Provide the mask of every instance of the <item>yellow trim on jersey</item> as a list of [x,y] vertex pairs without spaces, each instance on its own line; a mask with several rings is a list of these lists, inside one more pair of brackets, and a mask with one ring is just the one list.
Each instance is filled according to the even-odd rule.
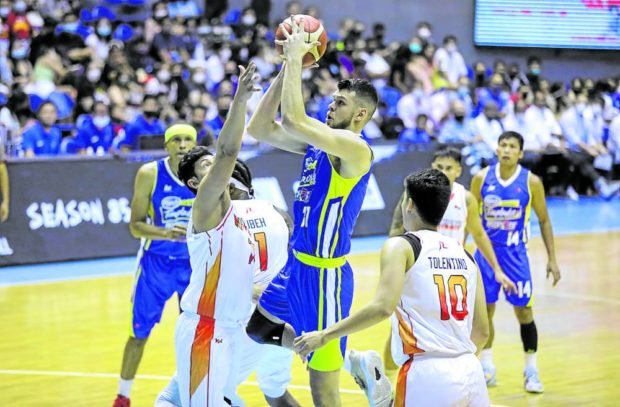
[[480,185],[480,190],[479,192],[481,200],[478,202],[479,208],[479,213],[480,215],[484,215],[484,208],[483,204],[484,198],[482,192],[486,179],[490,171],[489,169],[492,167],[489,167],[491,166],[487,167]]
[[528,202],[526,206],[525,213],[524,223],[523,228],[524,226],[524,231],[522,239],[523,242],[527,243],[529,239],[530,231],[530,220],[532,204],[532,196],[530,183],[531,171],[528,171],[527,185],[528,191]]
[[342,197],[343,199],[340,206],[340,212],[335,227],[336,235],[335,233],[333,244],[329,249],[330,257],[334,253],[339,237],[339,233],[338,233],[344,206],[350,194],[361,178],[367,174],[365,173],[355,178],[343,178],[335,169],[328,157],[331,169],[331,172],[328,191],[323,203],[323,204],[317,230],[318,241],[315,255],[320,256],[321,243],[323,236],[323,227],[328,207],[331,200],[335,198]]
[[325,258],[317,257],[304,253],[293,250],[294,256],[302,263],[306,265],[318,268],[335,268],[342,267],[346,263],[346,259],[344,256],[335,258]]
[[[151,191],[149,206],[147,213],[147,217],[150,218],[151,222],[154,223],[154,218],[155,212],[153,204],[153,197],[156,189],[158,178],[158,165],[156,160],[155,163],[155,175],[153,185]],[[150,246],[152,241],[151,239],[147,239],[144,248],[144,250],[148,250]]]
[[324,292],[323,288],[324,280],[325,269],[321,267],[319,275],[319,284],[318,313],[318,324],[317,331],[323,330],[323,315],[325,298],[324,297]]
[[504,207],[517,207],[517,209],[520,205],[520,201],[518,200],[502,200],[501,202],[501,206]]

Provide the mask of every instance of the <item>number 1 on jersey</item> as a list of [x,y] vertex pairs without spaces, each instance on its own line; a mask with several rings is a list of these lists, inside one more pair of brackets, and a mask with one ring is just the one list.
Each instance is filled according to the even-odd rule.
[[260,271],[266,271],[268,267],[268,258],[267,245],[266,236],[265,232],[258,232],[253,235],[254,239],[257,243],[259,248]]
[[304,206],[303,209],[303,215],[301,225],[301,227],[308,227],[308,224],[310,212],[310,206]]
[[[461,275],[451,275],[448,279],[448,291],[450,299],[450,312],[448,310],[448,306],[446,297],[444,277],[440,274],[434,274],[433,277],[434,282],[438,289],[441,312],[441,320],[450,320],[450,313],[456,320],[461,321],[468,315],[467,304],[467,282],[465,277]],[[459,305],[456,287],[460,287],[462,297]]]

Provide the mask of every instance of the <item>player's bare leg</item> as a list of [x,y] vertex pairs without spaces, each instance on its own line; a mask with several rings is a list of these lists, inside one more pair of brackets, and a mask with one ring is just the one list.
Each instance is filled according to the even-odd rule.
[[269,405],[269,406],[274,407],[301,407],[301,406],[290,393],[288,390],[280,397],[276,398],[272,398],[265,395],[265,399]]
[[480,355],[481,363],[485,377],[486,382],[489,387],[495,386],[497,382],[496,377],[496,369],[493,362],[492,347],[494,339],[494,326],[493,319],[496,307],[496,303],[487,304],[487,310],[489,321],[489,338]]
[[133,337],[129,337],[124,350],[119,387],[118,396],[114,403],[114,407],[122,407],[129,406],[129,398],[130,390],[143,354],[144,348],[148,338],[140,339]]
[[384,346],[383,361],[385,369],[385,373],[394,388],[396,381],[399,368],[392,358],[391,349],[391,330]]
[[322,372],[309,368],[310,376],[310,384],[314,407],[337,407],[341,406],[341,403],[339,391],[339,383],[340,371]]
[[524,387],[527,392],[538,393],[542,393],[544,388],[538,376],[538,372],[536,360],[538,339],[537,334],[537,329],[534,320],[532,307],[521,307],[515,306],[514,309],[515,314],[520,324],[521,337],[523,344],[525,364],[524,373]]

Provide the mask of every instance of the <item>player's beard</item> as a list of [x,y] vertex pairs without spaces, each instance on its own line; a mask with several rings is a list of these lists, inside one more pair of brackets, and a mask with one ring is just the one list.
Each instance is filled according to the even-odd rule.
[[352,120],[352,115],[350,118],[342,120],[338,122],[336,122],[333,118],[330,125],[328,126],[334,129],[347,129],[350,127]]

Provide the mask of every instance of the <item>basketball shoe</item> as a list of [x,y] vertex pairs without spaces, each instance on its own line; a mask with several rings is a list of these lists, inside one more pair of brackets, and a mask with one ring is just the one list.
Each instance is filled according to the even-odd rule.
[[345,360],[345,368],[353,377],[356,382],[360,387],[365,392],[371,407],[389,407],[392,402],[392,387],[383,369],[383,363],[378,353],[374,351],[370,351],[358,352],[350,349],[347,353],[348,364]]
[[130,407],[131,403],[129,398],[121,395],[119,394],[115,400],[113,406],[114,407]]
[[544,388],[538,376],[538,370],[534,368],[526,368],[524,371],[524,387],[527,392],[532,393],[544,393]]

